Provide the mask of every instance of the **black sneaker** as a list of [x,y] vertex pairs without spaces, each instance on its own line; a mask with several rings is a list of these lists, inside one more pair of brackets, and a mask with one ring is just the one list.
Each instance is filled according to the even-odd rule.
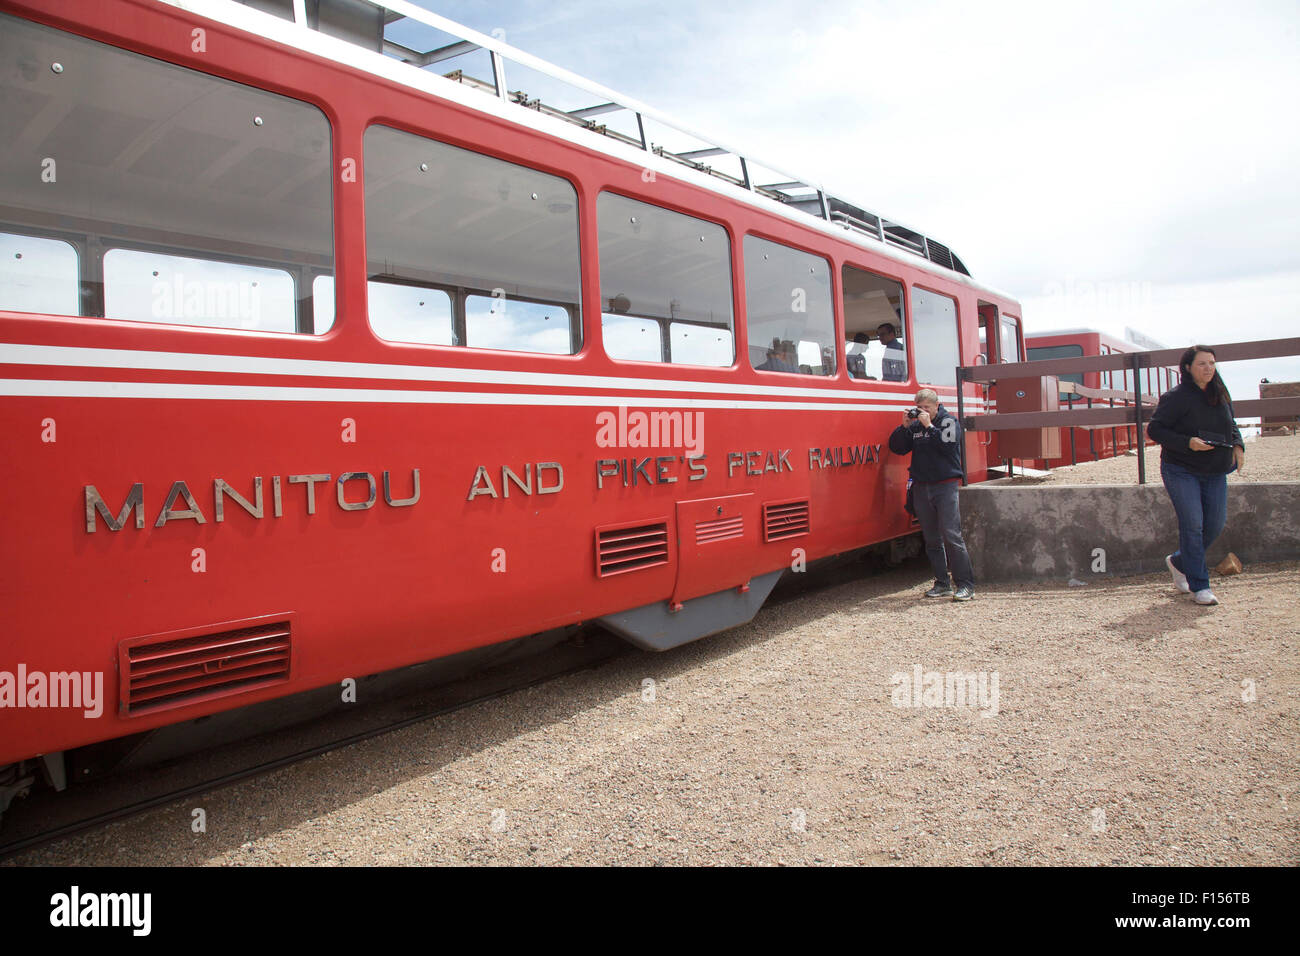
[[953,596],[953,589],[948,585],[935,584],[929,591],[925,592],[925,597],[930,598],[939,598]]
[[967,586],[963,586],[956,591],[952,596],[954,601],[968,601],[972,599],[974,595],[973,588]]

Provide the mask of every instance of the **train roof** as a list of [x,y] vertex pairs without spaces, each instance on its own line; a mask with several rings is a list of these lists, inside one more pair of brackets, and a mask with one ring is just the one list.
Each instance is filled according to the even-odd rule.
[[1167,347],[1148,338],[1146,343],[1135,341],[1136,336],[1146,337],[1130,329],[1126,329],[1126,334],[1123,338],[1096,328],[1077,327],[1072,328],[1045,330],[1038,331],[1026,334],[1026,343],[1031,339],[1075,335],[1098,335],[1109,344],[1113,346],[1119,344],[1130,346],[1140,350],[1162,349]]
[[[679,178],[866,248],[912,267],[918,258],[941,270],[946,278],[1010,301],[1016,297],[973,280],[961,259],[948,246],[910,227],[827,192],[817,181],[789,174],[717,139],[703,134],[648,105],[405,0],[348,0],[337,7],[351,12],[333,23],[309,22],[303,0],[155,0],[162,3],[466,106]],[[504,65],[507,59],[599,99],[595,104],[575,110],[558,110],[506,85]],[[422,52],[385,37],[386,27],[407,19],[455,37],[455,42]],[[472,78],[460,70],[444,75],[426,68],[475,50],[487,50],[492,60],[492,80]],[[646,138],[645,118],[706,144],[704,148],[672,152]],[[625,111],[634,115],[640,136],[627,136],[592,118]],[[703,161],[726,156],[739,161],[741,176],[729,175]],[[357,19],[358,10],[381,14],[377,35],[368,32],[371,22]],[[776,176],[774,181],[758,182],[749,174],[758,166]],[[592,133],[579,139],[578,129]]]

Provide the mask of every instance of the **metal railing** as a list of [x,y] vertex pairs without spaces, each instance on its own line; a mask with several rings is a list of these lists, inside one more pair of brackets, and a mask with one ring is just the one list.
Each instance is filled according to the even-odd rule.
[[[993,431],[1061,427],[1137,426],[1139,483],[1146,484],[1144,427],[1149,418],[1156,396],[1142,393],[1141,370],[1177,365],[1186,349],[1174,348],[1093,356],[1045,359],[1026,362],[958,367],[958,417],[967,431]],[[966,382],[992,384],[1001,378],[1028,378],[1082,372],[1118,371],[1133,371],[1135,387],[1133,391],[1074,387],[1089,404],[1089,408],[1047,412],[989,413],[966,417],[962,384]],[[1300,356],[1300,337],[1222,344],[1206,343],[1216,351],[1216,363],[1240,360]],[[1262,399],[1233,400],[1233,414],[1243,417],[1300,415],[1300,397],[1274,397]],[[1121,407],[1091,408],[1093,398],[1121,399],[1132,404]]]
[[[912,253],[946,269],[968,276],[969,270],[949,247],[904,225],[876,215],[833,195],[811,179],[797,177],[698,131],[652,107],[489,36],[405,0],[347,0],[351,6],[364,5],[380,14],[381,28],[377,51],[421,71],[480,49],[488,53],[492,78],[478,78],[458,69],[442,75],[452,81],[653,154],[664,159],[763,196],[854,233],[872,237],[887,246]],[[506,62],[513,62],[596,98],[593,104],[574,109],[558,109],[521,90],[509,90],[506,78]],[[386,37],[386,26],[404,18],[454,37],[454,41],[432,50],[418,50]],[[673,151],[646,138],[646,118],[705,145],[701,148]],[[637,136],[621,133],[593,118],[622,111],[630,112],[635,119]],[[293,22],[305,29],[313,29],[304,0],[293,0]],[[703,160],[732,156],[739,162],[740,176],[731,175]],[[771,181],[754,181],[755,165],[778,177]],[[183,5],[185,0],[162,0],[175,5]],[[250,0],[235,1],[256,7]]]

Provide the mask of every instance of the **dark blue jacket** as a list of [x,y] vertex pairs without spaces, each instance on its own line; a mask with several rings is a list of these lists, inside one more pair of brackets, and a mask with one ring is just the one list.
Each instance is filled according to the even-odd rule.
[[1216,447],[1208,451],[1194,451],[1189,448],[1190,437],[1214,437],[1245,448],[1229,403],[1210,404],[1205,391],[1189,379],[1162,396],[1147,428],[1148,436],[1162,446],[1161,462],[1171,462],[1193,471],[1208,474],[1225,474],[1236,469],[1232,448]]
[[[923,429],[918,421],[898,426],[889,437],[889,449],[899,455],[911,453],[912,459],[909,472],[913,480],[919,482],[935,482],[963,477],[960,453],[963,432],[960,423],[941,403],[929,429]],[[945,441],[945,434],[950,440]]]

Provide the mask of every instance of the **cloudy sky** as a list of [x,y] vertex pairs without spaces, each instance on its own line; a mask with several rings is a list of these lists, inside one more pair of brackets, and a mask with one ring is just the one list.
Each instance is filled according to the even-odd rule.
[[[1289,2],[917,2],[751,0],[743,4],[700,4],[694,0],[419,0],[421,5],[656,107],[689,125],[951,245],[978,279],[1021,300],[1028,331],[1085,326],[1120,335],[1130,326],[1170,346],[1300,335],[1300,126],[1294,119],[1300,92],[1300,3]],[[1255,398],[1259,377],[1300,381],[1299,357],[1222,367],[1235,397]]]

